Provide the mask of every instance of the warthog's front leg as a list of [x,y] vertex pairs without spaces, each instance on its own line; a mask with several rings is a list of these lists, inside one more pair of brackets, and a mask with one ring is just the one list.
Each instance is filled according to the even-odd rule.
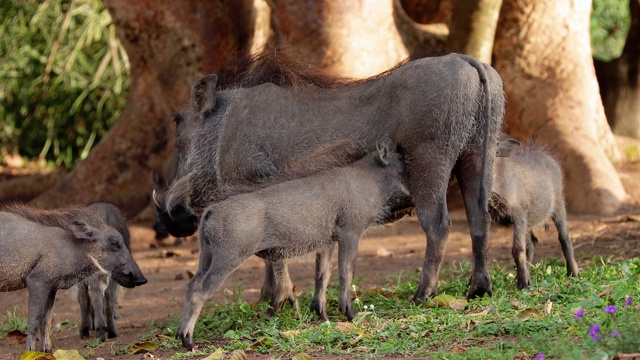
[[315,286],[314,295],[312,299],[310,308],[317,314],[319,318],[324,320],[328,318],[326,307],[326,293],[331,275],[332,267],[332,260],[335,248],[335,244],[331,244],[331,246],[316,254]]
[[176,338],[181,339],[184,347],[191,350],[195,347],[193,340],[193,334],[195,325],[204,304],[220,286],[226,277],[238,267],[248,256],[243,257],[233,251],[232,249],[226,248],[217,243],[215,247],[215,252],[211,250],[212,245],[201,238],[201,258],[198,270],[186,287],[181,323],[176,333]]
[[[28,307],[28,327],[26,343],[26,351],[39,351],[51,353],[51,340],[48,333],[50,329],[53,303],[55,299],[55,290],[50,289],[48,285],[44,284],[37,280],[33,280],[28,276],[26,280],[29,292]],[[36,335],[39,330],[40,344],[39,350],[36,346]]]

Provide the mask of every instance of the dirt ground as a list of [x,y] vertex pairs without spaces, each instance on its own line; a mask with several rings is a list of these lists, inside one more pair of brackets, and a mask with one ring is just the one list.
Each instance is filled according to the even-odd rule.
[[[124,290],[119,310],[121,317],[118,321],[119,337],[93,349],[95,356],[107,359],[143,359],[144,355],[122,355],[114,357],[111,351],[134,343],[150,331],[149,321],[164,319],[173,314],[179,314],[188,271],[196,271],[198,263],[198,243],[192,239],[179,246],[152,247],[155,243],[150,221],[130,223],[133,254],[149,281],[145,286]],[[620,259],[640,256],[640,165],[628,163],[617,167],[630,198],[615,215],[603,217],[570,215],[569,226],[579,264],[595,255],[613,256]],[[376,286],[386,275],[415,270],[422,265],[425,247],[425,237],[415,217],[408,217],[395,224],[375,228],[369,231],[361,243],[355,276],[362,278],[361,287]],[[54,320],[59,328],[53,335],[54,349],[82,349],[90,342],[81,340],[78,333],[79,307],[72,290],[58,291],[54,309]],[[254,303],[258,298],[264,274],[262,260],[254,256],[246,261],[238,270],[229,277],[211,301],[220,301],[242,286],[244,300]],[[464,210],[456,209],[451,212],[453,226],[449,237],[444,268],[464,259],[471,260],[471,245]],[[507,265],[512,263],[510,252],[512,229],[493,225],[491,230],[489,258]],[[313,286],[314,260],[311,256],[290,261],[290,273],[298,290],[310,290]],[[540,229],[536,232],[540,242],[536,252],[536,261],[549,257],[563,258],[554,228],[547,231]],[[15,311],[26,316],[27,290],[0,294],[0,314]],[[8,339],[0,339],[0,359],[18,359],[25,346]],[[157,351],[154,358],[168,358],[177,351]],[[248,358],[267,358],[248,352]],[[333,282],[337,281],[335,265]]]

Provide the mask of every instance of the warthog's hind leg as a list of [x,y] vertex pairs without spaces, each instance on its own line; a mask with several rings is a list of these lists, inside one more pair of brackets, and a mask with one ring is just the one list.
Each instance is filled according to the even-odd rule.
[[320,319],[324,320],[328,318],[326,307],[327,306],[326,293],[331,275],[332,267],[332,260],[335,248],[335,244],[331,244],[331,246],[316,254],[315,286],[315,291],[312,299],[310,308],[317,314]]

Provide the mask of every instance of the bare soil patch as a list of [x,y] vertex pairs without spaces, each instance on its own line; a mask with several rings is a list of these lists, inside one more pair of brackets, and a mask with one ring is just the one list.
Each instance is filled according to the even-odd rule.
[[[149,324],[180,313],[184,288],[188,280],[187,271],[196,271],[198,263],[198,242],[192,239],[178,246],[154,247],[155,241],[150,221],[130,223],[133,254],[150,283],[135,289],[125,289],[120,303],[119,336],[93,349],[94,356],[109,359],[143,359],[143,355],[112,355],[112,350],[135,343],[152,329]],[[640,257],[640,164],[626,163],[617,167],[630,198],[615,215],[601,217],[569,215],[569,225],[579,265],[596,255],[611,256],[616,259]],[[388,275],[414,271],[422,266],[425,247],[425,237],[415,217],[408,217],[395,224],[379,227],[369,231],[360,246],[356,274],[361,280],[360,287],[376,287]],[[54,310],[55,321],[62,328],[53,334],[54,349],[83,349],[88,342],[81,341],[78,333],[79,307],[72,290],[58,291]],[[243,299],[249,302],[257,301],[264,274],[262,260],[253,256],[227,279],[211,301],[218,302],[229,296],[241,286]],[[471,244],[464,210],[457,209],[451,212],[453,226],[449,238],[444,267],[448,267],[459,261],[471,259]],[[490,259],[511,266],[512,262],[510,253],[512,229],[493,225],[490,239]],[[312,256],[290,260],[290,272],[297,289],[306,291],[313,287],[314,260]],[[536,261],[550,257],[563,258],[554,227],[546,231],[542,228],[535,231],[540,241],[536,254]],[[0,310],[4,315],[8,311],[16,311],[26,316],[27,302],[27,290],[0,294]],[[24,344],[0,338],[0,359],[17,359],[24,350]],[[177,351],[159,351],[154,354],[160,358],[168,358]],[[249,358],[264,358],[268,357],[248,352]],[[314,358],[332,358],[314,354]],[[337,314],[337,309],[329,309],[330,313]]]

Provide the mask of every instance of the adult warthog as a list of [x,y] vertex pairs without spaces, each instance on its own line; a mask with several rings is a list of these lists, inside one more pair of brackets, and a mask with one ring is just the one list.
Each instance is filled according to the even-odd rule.
[[[450,54],[405,62],[384,74],[365,80],[348,82],[309,75],[265,57],[251,64],[236,83],[219,85],[218,76],[213,74],[197,80],[191,92],[191,105],[176,116],[176,147],[179,154],[178,179],[157,203],[161,218],[173,236],[186,236],[196,231],[199,216],[221,191],[239,184],[257,183],[288,174],[290,164],[317,147],[343,140],[355,141],[367,152],[373,151],[375,142],[388,138],[398,145],[406,163],[416,212],[428,242],[421,280],[413,301],[419,302],[437,292],[437,280],[451,223],[446,204],[447,185],[451,175],[456,175],[465,204],[473,245],[474,268],[469,284],[468,297],[491,293],[491,282],[487,267],[487,238],[490,222],[486,199],[491,192],[492,167],[504,111],[504,97],[501,78],[493,68],[466,55]],[[289,279],[286,275],[271,293],[274,297],[291,292]],[[266,289],[274,282],[272,270],[268,267]],[[179,179],[189,176],[188,186]]]

